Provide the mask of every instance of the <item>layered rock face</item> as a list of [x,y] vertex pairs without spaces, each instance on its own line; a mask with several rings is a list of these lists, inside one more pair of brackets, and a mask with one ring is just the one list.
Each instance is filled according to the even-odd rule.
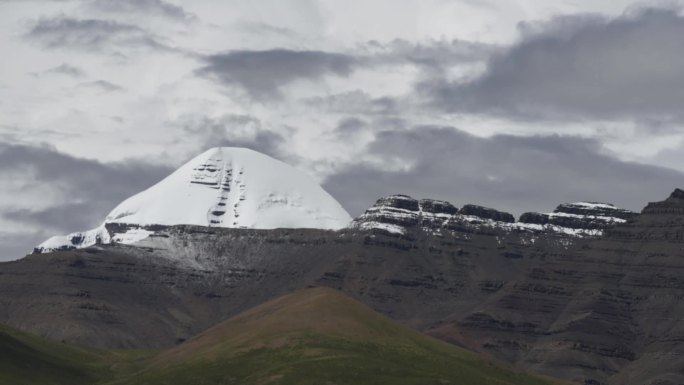
[[418,200],[406,195],[392,195],[380,199],[362,215],[354,220],[351,227],[368,230],[372,229],[397,234],[405,234],[418,227],[435,230],[442,229],[450,229],[478,231],[489,229],[535,233],[550,233],[577,236],[599,236],[603,230],[624,222],[638,214],[627,210],[618,208],[611,204],[582,202],[560,204],[553,213],[524,213],[517,222],[512,214],[494,209],[472,204],[467,204],[458,209],[449,202],[427,199]]
[[515,223],[515,217],[511,214],[493,209],[471,204],[466,204],[460,211],[462,215],[468,215],[477,217],[483,219],[488,219],[499,222],[510,223]]
[[607,229],[604,236],[576,244],[568,249],[548,253],[543,261],[510,284],[500,297],[481,303],[476,311],[449,326],[477,341],[478,348],[514,362],[525,368],[570,379],[587,384],[648,384],[671,385],[684,383],[684,348],[681,343],[684,339],[684,306],[681,300],[684,294],[684,194],[679,189],[664,201],[650,204],[637,216]]
[[450,219],[458,213],[458,209],[448,202],[429,199],[418,200],[406,195],[399,194],[381,198],[361,216],[352,222],[351,227],[366,230],[375,229],[395,234],[403,234],[419,225],[437,228],[441,227]]
[[567,203],[559,205],[552,213],[540,213],[530,212],[522,214],[519,221],[522,223],[541,225],[553,225],[571,229],[598,230],[602,230],[613,226],[619,223],[624,223],[638,214],[624,209],[618,208],[611,204],[591,202],[578,202],[576,203]]

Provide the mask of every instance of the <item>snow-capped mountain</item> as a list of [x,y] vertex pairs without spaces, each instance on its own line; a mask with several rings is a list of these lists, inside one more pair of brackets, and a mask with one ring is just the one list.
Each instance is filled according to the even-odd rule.
[[125,200],[107,215],[102,225],[95,229],[63,236],[52,237],[37,247],[34,252],[47,252],[56,250],[85,247],[98,243],[133,243],[150,235],[154,226],[167,226],[180,224],[219,227],[264,229],[283,228],[306,228],[337,229],[346,227],[352,219],[338,202],[331,196],[310,176],[282,162],[257,152],[242,148],[221,147],[208,150],[188,162],[157,184]]

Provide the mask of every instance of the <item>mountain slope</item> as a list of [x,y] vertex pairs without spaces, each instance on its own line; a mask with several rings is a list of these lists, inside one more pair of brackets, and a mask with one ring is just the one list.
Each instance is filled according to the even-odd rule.
[[[133,243],[152,234],[154,225],[194,225],[216,227],[265,229],[282,228],[305,228],[338,229],[347,226],[351,218],[338,202],[331,196],[310,176],[284,163],[257,152],[242,148],[220,147],[208,150],[188,162],[154,186],[127,199],[111,211],[101,226],[93,230],[62,236],[52,237],[36,248],[37,253],[89,246],[98,243]],[[120,224],[114,227],[105,224]]]
[[477,356],[399,325],[358,302],[332,289],[318,288],[303,290],[275,299],[241,314],[208,330],[200,335],[155,357],[147,368],[131,377],[112,384],[300,384],[537,384],[549,384],[553,382],[500,367]]
[[0,384],[25,385],[43,384],[48,385],[66,385],[93,384],[99,377],[108,375],[108,371],[101,363],[105,356],[92,350],[80,348],[30,335],[5,326],[0,325]]
[[170,385],[269,384],[298,385],[331,384],[456,384],[537,385],[560,383],[508,369],[470,353],[397,324],[356,301],[332,289],[318,288],[303,290],[275,299],[243,313],[208,330],[195,338],[166,351],[101,351],[80,348],[29,335],[0,325],[0,383],[18,385],[96,385]]

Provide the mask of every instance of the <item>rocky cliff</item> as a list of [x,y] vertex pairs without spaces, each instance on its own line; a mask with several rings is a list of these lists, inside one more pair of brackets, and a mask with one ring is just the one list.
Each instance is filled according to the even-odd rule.
[[418,200],[406,195],[392,195],[380,199],[362,215],[353,221],[351,227],[368,230],[373,229],[395,234],[406,234],[418,227],[439,231],[443,229],[451,229],[477,231],[497,230],[533,233],[561,234],[579,237],[586,236],[599,236],[606,229],[625,222],[638,214],[627,210],[618,208],[611,204],[583,202],[560,204],[553,213],[524,213],[517,222],[511,213],[468,203],[459,209],[448,202],[429,199]]

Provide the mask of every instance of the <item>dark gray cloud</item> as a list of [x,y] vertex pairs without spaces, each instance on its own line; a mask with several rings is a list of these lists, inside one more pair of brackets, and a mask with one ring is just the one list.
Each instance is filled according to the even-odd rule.
[[86,73],[81,69],[75,66],[70,65],[66,63],[62,63],[61,65],[54,67],[43,72],[46,74],[57,74],[64,75],[76,78],[80,78],[86,76]]
[[400,39],[396,39],[389,42],[370,41],[360,46],[361,54],[369,64],[399,64],[409,63],[433,70],[437,69],[441,70],[452,66],[467,63],[485,61],[494,53],[500,51],[501,47],[496,45],[460,40],[434,40],[415,43]]
[[179,21],[192,21],[196,19],[196,16],[188,12],[181,7],[161,0],[93,0],[88,3],[89,8],[102,12],[144,16],[146,17],[153,16],[158,16]]
[[219,117],[212,118],[204,116],[188,116],[182,119],[179,123],[183,131],[182,137],[199,138],[198,153],[208,148],[217,146],[244,147],[281,159],[286,155],[282,151],[281,145],[285,140],[281,134],[264,128],[261,121],[253,116],[233,114],[227,114]]
[[89,52],[100,52],[112,49],[131,48],[144,48],[165,51],[174,51],[175,49],[163,43],[160,38],[144,29],[134,25],[111,20],[91,19],[81,19],[64,16],[57,16],[50,18],[42,18],[34,22],[24,37],[28,40],[50,49],[68,49]]
[[651,9],[633,10],[615,19],[608,19],[598,16],[566,16],[543,24],[524,24],[522,41],[505,52],[492,57],[484,74],[471,82],[457,83],[434,81],[423,83],[419,88],[435,105],[444,110],[493,114],[526,119],[613,119],[673,116],[681,118],[684,96],[684,19],[676,9]]
[[97,80],[89,82],[81,83],[76,87],[81,88],[92,89],[107,93],[112,92],[120,92],[126,90],[120,86],[104,80]]
[[[72,215],[75,213],[82,213],[97,209],[97,205],[90,202],[82,202],[78,203],[70,202],[63,205],[41,209],[17,208],[4,209],[1,213],[2,217],[16,223],[23,223],[45,230],[40,233],[55,232],[50,235],[58,235],[61,231],[65,229],[65,219],[69,218],[68,228],[79,230],[86,230],[94,227],[93,218],[88,215]],[[101,222],[104,217],[94,219]],[[71,232],[71,230],[65,232]]]
[[[57,151],[49,147],[37,147],[21,145],[0,144],[0,178],[20,178],[26,194],[31,194],[36,187],[47,188],[56,196],[70,197],[66,200],[47,207],[42,207],[51,197],[47,197],[34,207],[18,207],[14,204],[0,205],[0,216],[14,223],[32,226],[36,232],[25,234],[27,240],[34,241],[47,235],[57,235],[91,228],[99,224],[110,210],[124,199],[152,185],[172,171],[166,167],[153,165],[142,161],[132,161],[109,164],[74,157]],[[20,256],[10,254],[16,250],[31,250],[35,244],[26,244],[20,239],[16,239],[0,234],[0,258],[14,258]]]
[[5,261],[14,260],[22,257],[31,252],[34,246],[47,239],[52,234],[39,232],[22,234],[10,233],[0,231],[0,261]]
[[308,98],[304,102],[319,111],[325,111],[333,113],[373,115],[391,115],[400,113],[400,101],[392,97],[374,97],[364,91],[358,90],[348,92],[323,96]]
[[340,137],[353,137],[364,131],[368,129],[368,123],[363,120],[356,117],[348,117],[339,121],[337,126],[335,128],[334,133]]
[[225,85],[232,86],[238,86],[254,99],[263,100],[274,100],[282,97],[281,88],[286,85],[299,80],[318,80],[327,75],[348,76],[353,71],[355,64],[355,58],[348,55],[318,51],[297,51],[282,49],[260,51],[234,51],[221,54],[206,56],[205,61],[206,65],[198,70],[198,74],[216,80]]
[[[459,206],[468,203],[487,205],[519,214],[525,211],[544,211],[553,209],[558,203],[582,200],[606,201],[633,209],[640,209],[650,200],[660,200],[676,187],[684,187],[684,174],[668,169],[621,161],[609,154],[604,154],[596,141],[565,136],[523,137],[500,135],[483,139],[449,127],[417,127],[412,129],[380,131],[368,150],[368,154],[385,160],[384,164],[392,169],[381,169],[376,162],[354,164],[327,179],[323,186],[354,215],[358,215],[379,197],[397,193],[406,193],[416,197],[445,199]],[[410,167],[395,167],[397,162],[406,162]]]
[[296,32],[288,28],[282,27],[277,26],[266,23],[254,21],[242,21],[235,24],[235,28],[239,31],[257,35],[269,34],[281,36],[294,37],[298,35]]
[[[259,100],[272,100],[282,98],[282,87],[299,80],[319,80],[327,75],[348,76],[358,68],[376,68],[386,66],[412,64],[433,71],[444,71],[453,65],[483,61],[499,48],[498,46],[457,40],[447,41],[430,41],[422,43],[413,43],[398,39],[385,43],[371,41],[360,45],[354,53],[347,54],[318,51],[298,51],[286,49],[276,49],[260,51],[242,50],[207,56],[205,59],[206,65],[198,70],[198,74],[217,80],[223,84],[242,88],[253,98]],[[246,24],[255,30],[264,29],[271,33],[288,34],[289,30],[280,31],[275,27],[259,24]],[[394,107],[394,100],[387,98],[371,100],[378,105],[372,108],[389,109]]]

